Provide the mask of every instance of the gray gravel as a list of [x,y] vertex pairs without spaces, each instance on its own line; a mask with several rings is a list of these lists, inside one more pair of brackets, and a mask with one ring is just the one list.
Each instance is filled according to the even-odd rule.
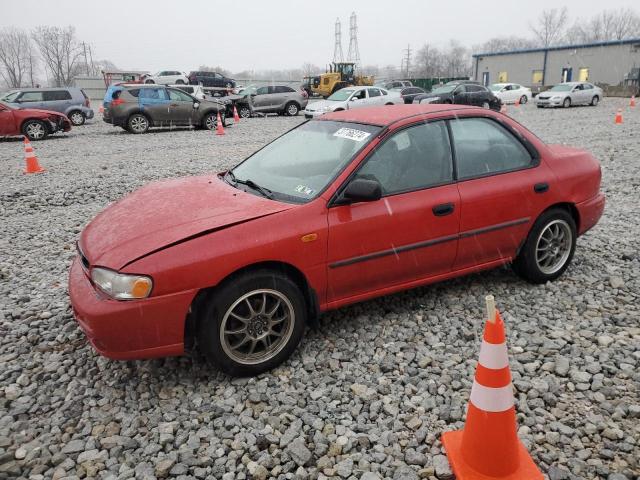
[[573,264],[561,279],[551,284],[533,287],[517,278],[509,269],[500,269],[360,304],[324,315],[319,331],[309,331],[295,355],[280,368],[254,379],[233,380],[214,370],[199,356],[136,362],[112,362],[95,355],[71,317],[66,289],[67,273],[74,251],[74,242],[84,225],[110,202],[154,179],[221,170],[303,120],[299,118],[271,117],[246,120],[228,130],[223,138],[204,131],[162,131],[136,137],[98,121],[33,146],[47,174],[24,176],[22,142],[0,139],[0,292],[0,478],[44,478],[317,479],[373,479],[452,478],[439,438],[442,431],[462,427],[481,335],[482,299],[488,292],[494,294],[507,322],[512,371],[517,392],[519,433],[538,465],[552,479],[634,479],[640,474],[640,246],[640,109],[624,109],[625,124],[616,126],[612,117],[625,100],[607,99],[597,107],[541,111],[529,105],[508,111],[546,141],[584,146],[602,161],[608,205],[599,226],[580,239]]

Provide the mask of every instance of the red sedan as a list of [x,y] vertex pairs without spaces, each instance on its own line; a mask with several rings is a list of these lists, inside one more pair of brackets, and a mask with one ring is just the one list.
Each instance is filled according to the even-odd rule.
[[573,257],[577,237],[593,227],[602,215],[605,199],[600,190],[601,166],[587,151],[556,145],[547,145],[509,117],[480,108],[445,105],[403,105],[338,112],[306,122],[270,143],[228,172],[150,183],[99,214],[82,233],[78,243],[79,254],[71,267],[69,289],[75,316],[96,350],[114,360],[180,355],[194,340],[207,357],[231,375],[253,375],[276,366],[290,355],[302,337],[305,325],[326,310],[512,262],[516,272],[535,284],[553,280],[563,273]]
[[15,108],[3,102],[0,102],[0,137],[7,136],[19,136],[24,135],[28,137],[31,141],[44,139],[50,134],[61,131],[68,132],[71,128],[71,124],[69,120],[65,115],[58,112],[37,109],[21,108]]

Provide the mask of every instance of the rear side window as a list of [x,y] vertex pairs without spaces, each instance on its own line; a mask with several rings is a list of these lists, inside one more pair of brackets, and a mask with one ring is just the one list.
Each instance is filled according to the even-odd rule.
[[18,99],[22,102],[38,102],[43,101],[43,92],[39,91],[35,92],[24,92],[20,98]]
[[462,180],[521,169],[532,165],[533,159],[524,146],[507,130],[496,122],[485,118],[464,118],[450,121],[455,151],[458,179]]
[[132,90],[128,90],[128,93],[134,97],[138,98],[140,91],[140,89],[130,89]]
[[139,94],[139,98],[147,100],[166,100],[167,98],[164,89],[156,88],[144,88],[146,89],[141,89]]
[[387,195],[422,189],[451,182],[453,178],[453,165],[449,139],[445,122],[437,121],[418,125],[404,129],[395,134],[383,143],[366,161],[364,165],[357,174],[358,178],[375,179],[381,184],[383,193]]
[[70,92],[66,90],[57,90],[55,91],[44,91],[43,94],[44,101],[53,101],[68,100],[72,98]]
[[369,97],[374,97],[381,96],[380,90],[379,90],[376,88],[370,88],[368,89],[369,93]]
[[275,89],[275,93],[290,93],[295,92],[295,90],[287,86],[276,86]]

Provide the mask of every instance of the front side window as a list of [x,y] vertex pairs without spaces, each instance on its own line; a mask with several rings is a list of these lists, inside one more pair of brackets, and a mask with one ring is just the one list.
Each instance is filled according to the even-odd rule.
[[444,121],[437,121],[413,126],[402,130],[395,134],[387,140],[371,154],[357,174],[357,178],[376,179],[381,185],[383,194],[388,195],[426,188],[451,182],[453,178],[452,158],[446,125]]
[[[231,171],[238,181],[246,181],[251,180],[272,191],[274,199],[304,203],[318,196],[354,157],[362,149],[372,140],[381,129],[377,126],[328,121],[310,121],[280,137],[257,152]],[[233,179],[227,179],[229,183],[234,184]]]
[[362,90],[356,92],[352,97],[353,98],[362,99],[360,100],[366,99],[366,89],[362,89]]
[[342,89],[335,92],[327,98],[327,100],[332,101],[344,101],[348,99],[354,91],[353,89],[348,89],[344,88],[346,89]]
[[169,95],[169,99],[173,101],[193,102],[193,98],[187,94],[183,92],[178,90],[168,89],[167,91]]
[[524,168],[532,165],[533,160],[527,149],[508,131],[496,122],[485,118],[463,118],[450,121],[455,151],[458,179],[461,180]]
[[264,86],[264,87],[257,88],[256,93],[256,95],[264,95],[269,93],[269,87]]
[[35,92],[24,92],[22,96],[18,99],[22,102],[38,102],[43,101],[43,92],[39,91],[37,92],[33,91]]

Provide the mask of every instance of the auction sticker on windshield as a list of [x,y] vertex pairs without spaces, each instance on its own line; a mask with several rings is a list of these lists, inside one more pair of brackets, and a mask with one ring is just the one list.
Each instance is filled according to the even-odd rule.
[[363,131],[355,129],[349,128],[341,128],[336,131],[333,135],[337,137],[354,140],[354,141],[361,142],[371,135],[370,133]]

